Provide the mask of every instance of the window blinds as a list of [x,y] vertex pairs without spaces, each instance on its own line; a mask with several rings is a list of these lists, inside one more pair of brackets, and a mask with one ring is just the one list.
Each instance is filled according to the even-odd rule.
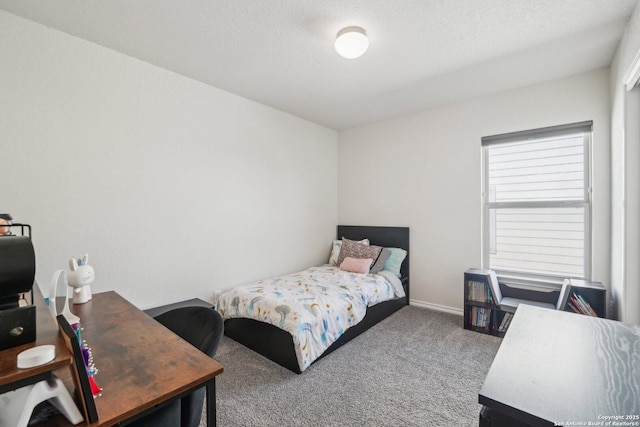
[[538,139],[556,137],[566,136],[574,134],[590,132],[592,131],[593,121],[585,121],[574,123],[522,131],[483,137],[481,139],[481,143],[483,147],[497,144],[520,141],[531,139]]

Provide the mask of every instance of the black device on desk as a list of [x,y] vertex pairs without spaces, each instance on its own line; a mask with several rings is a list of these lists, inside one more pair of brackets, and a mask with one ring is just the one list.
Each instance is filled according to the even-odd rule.
[[36,337],[36,311],[34,305],[19,306],[21,295],[32,290],[35,274],[35,252],[30,237],[25,236],[3,235],[0,239],[0,350],[35,341]]

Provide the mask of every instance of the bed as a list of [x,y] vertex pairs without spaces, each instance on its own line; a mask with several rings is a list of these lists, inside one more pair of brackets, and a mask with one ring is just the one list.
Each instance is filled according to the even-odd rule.
[[[357,316],[349,314],[356,319],[336,335],[329,338],[329,345],[318,354],[313,354],[309,360],[303,360],[299,340],[293,337],[291,333],[281,328],[286,318],[298,312],[289,313],[289,308],[276,307],[282,317],[280,327],[267,322],[266,315],[263,320],[241,317],[243,313],[249,310],[259,312],[260,308],[253,307],[238,309],[238,297],[222,294],[219,298],[218,309],[225,319],[225,335],[292,371],[298,373],[351,340],[409,303],[409,227],[341,226],[337,226],[337,239],[345,238],[355,242],[367,238],[370,244],[386,248],[399,248],[406,251],[406,256],[399,269],[399,280],[391,286],[388,274],[366,275],[366,283],[359,287],[379,286],[375,291],[370,291],[371,296],[379,291],[391,292],[388,288],[395,288],[394,294],[389,296],[387,301],[380,302],[374,301],[374,305],[370,305],[369,297],[362,296],[363,300],[367,299],[370,306]],[[338,281],[351,280],[351,276],[365,276],[342,272],[336,267],[320,266],[290,275],[249,284],[253,291],[262,292],[264,284],[289,284],[300,280],[300,284],[306,283],[305,280],[322,281],[323,290],[331,289],[330,280]],[[348,302],[355,302],[352,295],[343,294],[342,299]],[[260,297],[248,298],[246,302],[252,305],[254,301],[263,299],[259,292]],[[323,331],[314,331],[308,333],[323,335]],[[398,297],[398,286],[404,295]],[[235,305],[228,305],[232,299]]]

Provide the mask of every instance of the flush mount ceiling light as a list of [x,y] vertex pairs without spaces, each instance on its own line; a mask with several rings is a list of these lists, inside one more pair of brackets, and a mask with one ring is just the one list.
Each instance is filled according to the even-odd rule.
[[342,57],[350,59],[356,58],[364,54],[367,50],[369,45],[369,41],[363,28],[355,26],[351,26],[342,29],[337,33],[337,37],[335,43],[335,49]]

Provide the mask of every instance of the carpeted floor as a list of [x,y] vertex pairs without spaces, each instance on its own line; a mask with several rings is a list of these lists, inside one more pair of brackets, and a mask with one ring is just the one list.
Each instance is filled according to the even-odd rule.
[[408,306],[312,366],[300,375],[287,370],[228,338],[224,338],[215,357],[224,367],[224,373],[217,378],[217,425],[221,427],[234,426],[420,426],[458,426],[469,427],[478,425],[477,394],[502,339],[462,329],[462,316]]

